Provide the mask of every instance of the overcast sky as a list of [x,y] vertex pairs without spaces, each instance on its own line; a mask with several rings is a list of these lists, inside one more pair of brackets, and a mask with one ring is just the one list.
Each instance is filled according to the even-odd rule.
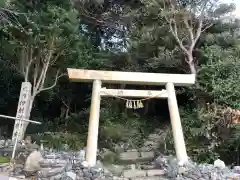
[[235,3],[236,5],[236,12],[235,13],[237,17],[240,17],[240,0],[222,0],[222,2],[227,3]]

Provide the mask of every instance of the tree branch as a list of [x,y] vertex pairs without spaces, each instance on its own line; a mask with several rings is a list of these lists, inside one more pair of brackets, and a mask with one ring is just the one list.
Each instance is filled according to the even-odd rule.
[[33,54],[33,50],[32,47],[29,47],[28,49],[29,53],[28,51],[28,57],[24,57],[27,59],[28,59],[28,63],[26,67],[25,76],[25,82],[28,82],[29,73],[30,69],[31,66],[33,61],[33,56],[32,58]]
[[57,83],[59,78],[64,76],[68,74],[65,73],[58,76],[59,72],[59,70],[56,75],[55,81],[54,81],[53,85],[50,86],[46,88],[39,89],[36,94],[37,94],[43,91],[49,90],[55,87]]
[[34,67],[33,81],[33,87],[35,87],[37,82],[37,78],[39,74],[40,62],[39,63],[40,59],[38,59]]
[[50,65],[54,65],[54,64],[63,53],[65,51],[63,50],[58,53],[57,54],[53,60],[54,61],[51,61]]
[[14,11],[4,8],[0,7],[0,12],[3,11],[9,12],[9,13],[17,15],[20,14],[24,14],[26,13],[21,13]]
[[54,37],[50,42],[50,44],[48,48],[49,49],[48,51],[49,53],[47,58],[44,58],[43,63],[42,61],[43,65],[42,70],[41,69],[41,74],[38,79],[36,86],[34,88],[34,94],[36,95],[39,90],[43,88],[46,77],[46,75],[50,62],[50,61],[52,57],[53,51]]
[[203,32],[210,28],[212,25],[213,27],[213,23],[210,23],[207,25],[203,28],[202,28],[201,32]]
[[[174,19],[170,19],[169,25],[171,33],[172,33],[180,47],[187,55],[188,53],[188,51],[184,46],[182,42],[179,37],[177,28],[176,21]],[[172,25],[173,23],[173,27]]]
[[185,14],[183,18],[185,19],[183,21],[189,34],[190,42],[190,44],[188,52],[192,52],[196,44],[196,39],[194,38],[194,34],[192,26],[191,28],[188,22],[189,20]]
[[190,47],[190,49],[192,52],[194,48],[196,44],[196,43],[200,37],[201,35],[203,23],[203,19],[199,19],[198,25],[199,24],[197,29],[195,38],[193,42]]
[[[39,90],[43,88],[44,86],[45,81],[47,76],[47,72],[50,64],[50,57],[49,57],[48,61],[44,64],[43,73],[43,75],[40,82]],[[49,56],[52,56],[52,55],[51,51]]]
[[[195,48],[196,43],[199,39],[201,35],[201,33],[211,26],[213,24],[208,25],[203,29],[202,30],[203,27],[204,13],[206,9],[208,1],[206,0],[204,1],[200,9],[200,15],[198,19],[198,26],[196,30],[196,35],[194,32],[192,24],[190,27],[189,22],[189,18],[187,17],[193,15],[191,14],[192,10],[185,10],[184,14],[183,15],[183,22],[189,35],[187,36],[190,38],[190,42],[189,43],[188,48],[184,46],[183,41],[184,40],[181,40],[178,34],[178,29],[175,14],[173,16],[175,17],[168,18],[166,15],[164,16],[166,20],[169,24],[170,30],[172,34],[182,50],[183,50],[183,52],[189,56],[192,56],[193,49]],[[169,0],[170,9],[174,14],[176,11],[177,6],[175,1],[173,1]],[[166,5],[164,3],[164,9],[166,9]],[[190,20],[191,20],[192,23],[192,17]]]
[[[177,24],[175,18],[176,17],[172,17],[168,18],[167,15],[164,15],[165,20],[167,21],[169,25],[170,31],[174,37],[180,47],[184,52],[186,54],[188,54],[188,51],[183,44],[179,37]],[[169,0],[169,5],[171,6],[170,9],[173,13],[174,12],[176,11],[177,3],[175,0]],[[166,6],[167,6],[164,0],[163,6],[163,10],[166,10]]]
[[[116,21],[115,21],[112,23],[107,22],[107,20],[110,20],[105,18],[101,16],[100,15],[101,19],[100,19],[98,15],[98,17],[94,17],[94,14],[93,14],[85,9],[83,8],[81,8],[79,13],[81,13],[79,14],[83,16],[87,19],[84,19],[84,20],[89,22],[90,23],[97,25],[99,25],[114,29],[121,32],[125,32],[125,30],[124,29],[120,29],[121,25],[120,27],[116,27]],[[123,23],[122,25],[124,26]]]
[[36,94],[36,93],[38,90],[40,86],[42,79],[44,75],[44,70],[46,67],[45,63],[44,65],[43,63],[43,67],[42,67],[40,76],[39,76],[36,84],[33,88],[33,94],[37,95]]
[[185,16],[183,21],[189,33],[189,36],[192,44],[194,41],[194,37],[193,30],[190,26],[188,22],[188,18]]
[[25,54],[27,54],[23,51],[25,51],[25,47],[23,47],[20,51],[20,57],[19,61],[20,65],[20,70],[22,73],[25,78],[26,71],[25,73],[25,67],[27,66],[25,58]]
[[197,32],[196,33],[195,42],[198,40],[201,34],[201,32],[204,32],[202,31],[204,16],[204,12],[206,9],[206,7],[208,2],[209,1],[205,0],[204,4],[202,5],[199,18]]

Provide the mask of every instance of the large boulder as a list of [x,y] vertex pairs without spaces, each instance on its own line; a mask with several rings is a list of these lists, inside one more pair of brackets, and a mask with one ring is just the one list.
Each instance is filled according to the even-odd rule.
[[41,153],[39,152],[41,151],[36,151],[36,150],[32,152],[31,152],[27,158],[24,166],[24,170],[27,174],[31,174],[36,172],[40,170],[41,170],[40,162],[44,160],[44,159]]

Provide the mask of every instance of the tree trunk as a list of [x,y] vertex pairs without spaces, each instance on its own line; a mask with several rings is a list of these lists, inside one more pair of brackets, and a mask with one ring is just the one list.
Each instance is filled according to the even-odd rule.
[[150,100],[146,100],[148,101],[145,101],[144,110],[144,115],[148,115],[149,110],[149,106]]
[[191,73],[192,74],[197,74],[196,68],[194,62],[193,55],[192,54],[188,54],[188,62]]
[[67,108],[66,110],[65,119],[68,119],[69,117],[70,108],[71,104],[71,100],[68,100],[67,105],[66,109]]

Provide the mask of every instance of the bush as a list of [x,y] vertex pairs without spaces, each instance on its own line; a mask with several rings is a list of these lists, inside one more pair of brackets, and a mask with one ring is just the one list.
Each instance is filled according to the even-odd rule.
[[102,108],[101,113],[100,128],[100,132],[99,136],[100,140],[100,146],[103,147],[108,148],[112,150],[116,150],[116,147],[120,144],[128,148],[135,148],[133,149],[140,147],[143,143],[145,138],[149,132],[150,128],[148,124],[147,125],[147,120],[142,118],[138,115],[134,113],[127,113],[129,114],[116,112],[111,110],[111,108]]
[[233,108],[240,108],[240,104],[238,100],[240,99],[240,88],[239,84],[240,70],[239,72],[240,66],[240,60],[239,62],[240,54],[238,48],[224,49],[218,46],[212,46],[204,49],[204,53],[208,60],[206,64],[202,65],[199,70],[198,79],[199,86],[198,87],[201,92],[205,92],[209,95],[214,98],[215,103],[229,106]]
[[[202,111],[198,111],[197,109],[186,108],[184,109],[180,109],[180,111],[182,122],[183,129],[185,140],[186,145],[188,153],[193,159],[195,161],[209,163],[219,157],[219,155],[218,154],[214,152],[214,148],[218,145],[218,140],[212,132],[213,127],[213,123],[210,114],[207,113]],[[171,150],[175,149],[174,148],[174,145],[172,133],[170,130],[167,140],[167,148]]]
[[46,142],[45,145],[46,146],[50,148],[53,148],[59,150],[66,148],[65,146],[67,145],[67,149],[68,148],[72,150],[78,150],[83,149],[86,141],[86,135],[76,133],[72,134],[66,133],[57,133],[55,134],[44,135],[42,138],[42,140]]
[[[209,105],[207,110],[198,110],[195,108],[188,108],[180,109],[183,129],[187,149],[188,153],[194,161],[207,163],[211,163],[218,158],[226,161],[226,163],[230,163],[235,162],[240,151],[240,142],[239,135],[240,131],[236,128],[239,126],[232,126],[228,127],[227,124],[224,124],[221,119],[224,118],[224,110],[220,107],[216,105]],[[167,146],[168,152],[172,153],[174,150],[174,145],[173,138],[171,130],[167,138]]]

